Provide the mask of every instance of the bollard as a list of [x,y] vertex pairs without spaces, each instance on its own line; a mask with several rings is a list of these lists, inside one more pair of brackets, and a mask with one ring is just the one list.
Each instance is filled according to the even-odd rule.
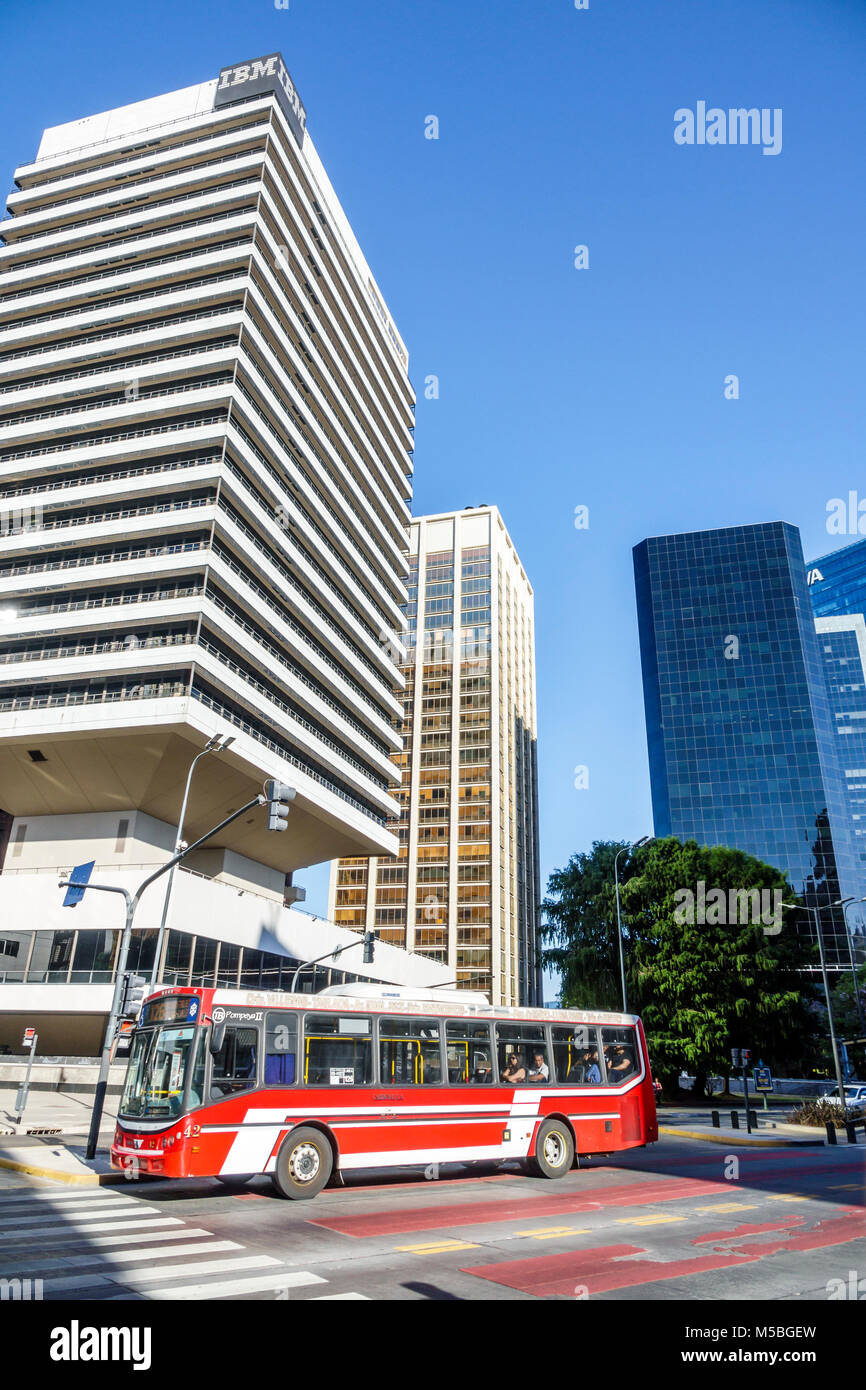
[[739,1117],[738,1112],[732,1110],[731,1115],[731,1127],[734,1129],[739,1129]]
[[718,1110],[713,1110],[711,1113],[712,1126],[716,1128],[720,1128],[720,1115]]
[[836,1145],[837,1139],[835,1127],[831,1122],[827,1122],[825,1127],[827,1136],[827,1143],[831,1145]]
[[856,1144],[857,1142],[856,1127],[854,1121],[846,1121],[845,1126],[848,1143]]

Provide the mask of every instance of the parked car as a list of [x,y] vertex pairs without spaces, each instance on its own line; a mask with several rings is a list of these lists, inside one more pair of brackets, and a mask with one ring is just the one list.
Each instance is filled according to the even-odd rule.
[[[866,1084],[858,1083],[853,1083],[844,1085],[844,1103],[847,1108],[866,1109]],[[832,1104],[839,1105],[839,1095],[838,1088],[824,1094],[821,1098]]]

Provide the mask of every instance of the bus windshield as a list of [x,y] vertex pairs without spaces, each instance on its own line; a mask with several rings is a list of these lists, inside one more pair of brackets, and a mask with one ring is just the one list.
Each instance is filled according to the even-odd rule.
[[[138,1117],[174,1117],[181,1112],[184,1088],[191,1061],[196,1030],[192,1024],[178,1026],[168,1026],[140,1031],[134,1037],[119,1114]],[[199,1069],[203,1062],[203,1050],[201,1045],[196,1049]],[[201,1088],[199,1083],[199,1104]]]

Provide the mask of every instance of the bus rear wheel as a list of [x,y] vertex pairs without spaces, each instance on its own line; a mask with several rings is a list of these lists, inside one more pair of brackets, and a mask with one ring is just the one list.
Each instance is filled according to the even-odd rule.
[[535,1144],[534,1155],[529,1161],[529,1170],[536,1175],[551,1179],[561,1178],[567,1174],[571,1168],[574,1160],[574,1142],[568,1126],[561,1120],[550,1119],[543,1122],[539,1129]]
[[274,1187],[281,1196],[296,1200],[310,1199],[318,1194],[330,1179],[333,1168],[333,1156],[330,1144],[324,1134],[312,1127],[299,1127],[287,1136],[278,1153],[273,1178]]

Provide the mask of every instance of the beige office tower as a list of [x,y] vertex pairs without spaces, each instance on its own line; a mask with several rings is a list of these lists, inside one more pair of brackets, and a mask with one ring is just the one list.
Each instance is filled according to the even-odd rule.
[[401,771],[398,857],[342,858],[332,866],[329,917],[345,928],[377,931],[384,940],[446,963],[460,987],[486,992],[495,1004],[518,1005],[541,1003],[541,978],[537,955],[539,890],[533,591],[497,508],[486,506],[416,519],[411,528],[402,753],[394,757]]

